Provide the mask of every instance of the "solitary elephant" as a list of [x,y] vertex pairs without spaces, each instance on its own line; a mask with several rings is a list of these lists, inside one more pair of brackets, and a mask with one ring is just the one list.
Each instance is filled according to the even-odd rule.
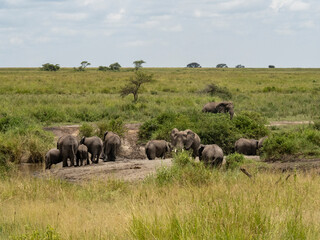
[[216,144],[206,145],[201,144],[199,150],[198,149],[199,154],[199,158],[201,162],[202,160],[206,166],[219,166],[222,164],[224,155],[223,152],[223,150],[217,145]]
[[50,169],[53,164],[56,164],[61,162],[62,160],[61,156],[60,158],[60,153],[59,149],[51,149],[46,153],[45,158],[45,169]]
[[87,146],[88,150],[88,151],[91,155],[91,159],[92,163],[98,163],[99,161],[100,156],[102,152],[103,144],[102,140],[98,137],[96,136],[92,136],[94,137],[83,137],[80,142],[80,144],[83,144]]
[[234,109],[233,104],[234,103],[225,101],[223,102],[210,102],[204,105],[202,112],[219,113],[229,113],[230,115],[230,119],[232,120],[234,113]]
[[148,142],[145,147],[145,151],[148,159],[150,160],[154,160],[156,157],[165,159],[164,158],[166,153],[171,151],[172,150],[172,146],[171,143],[167,142],[164,140],[152,140]]
[[103,160],[106,161],[114,161],[116,160],[116,156],[119,150],[121,143],[120,137],[116,134],[110,131],[106,131],[104,135],[104,141],[103,146],[104,152],[104,156]]
[[71,165],[72,166],[74,166],[74,162],[76,158],[76,155],[79,144],[77,138],[71,135],[66,135],[59,138],[57,143],[57,147],[60,151],[60,157],[62,158],[63,166],[64,167],[68,167],[68,165],[67,160],[70,159]]
[[195,133],[192,130],[188,129],[184,131],[180,131],[176,128],[174,128],[171,133],[171,142],[173,146],[174,147],[178,149],[184,149],[188,150],[191,149],[193,150],[192,155],[194,158],[198,155],[198,151],[200,144],[201,141],[199,136]]
[[235,151],[242,154],[247,155],[255,155],[257,154],[258,146],[259,141],[254,139],[249,139],[241,138],[235,142]]
[[[80,145],[79,145],[76,155],[76,166],[83,166],[81,165],[83,165],[83,161],[84,159],[87,163],[88,166],[90,163],[89,161],[88,150],[87,146],[83,144],[82,144]],[[80,161],[80,165],[79,165],[79,161]]]

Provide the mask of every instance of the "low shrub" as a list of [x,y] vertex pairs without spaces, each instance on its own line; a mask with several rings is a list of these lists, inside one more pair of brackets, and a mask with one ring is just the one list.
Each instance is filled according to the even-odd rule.
[[94,130],[94,128],[91,124],[87,123],[83,123],[80,128],[79,131],[80,131],[79,133],[80,137],[90,137],[94,135],[95,128]]
[[244,155],[238,153],[234,153],[229,155],[226,157],[226,164],[225,166],[227,170],[233,170],[240,167],[243,163],[244,163],[245,159]]
[[111,131],[117,134],[121,137],[123,136],[126,130],[124,124],[123,120],[121,118],[118,118],[107,121],[101,121],[97,123],[97,131],[96,129],[97,135],[101,138],[103,138],[104,133],[107,131]]
[[210,83],[202,90],[199,92],[202,93],[209,94],[211,96],[217,96],[223,99],[228,100],[232,98],[232,93],[225,87],[221,87],[214,83]]
[[141,125],[139,133],[139,141],[146,142],[151,139],[162,139],[170,141],[170,134],[173,128],[177,128],[180,130],[190,129],[198,134],[203,144],[217,144],[222,148],[225,154],[232,153],[234,149],[234,145],[235,141],[242,137],[249,137],[258,139],[263,136],[267,135],[269,131],[263,124],[264,120],[261,116],[255,113],[239,113],[238,116],[231,120],[228,114],[210,114],[196,112],[180,113],[169,112],[163,113]]

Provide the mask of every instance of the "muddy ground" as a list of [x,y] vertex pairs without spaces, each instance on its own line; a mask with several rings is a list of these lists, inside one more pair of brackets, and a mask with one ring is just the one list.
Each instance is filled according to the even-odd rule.
[[[119,156],[115,162],[104,162],[100,160],[99,164],[91,164],[87,166],[62,168],[61,162],[49,170],[43,170],[43,167],[31,171],[32,175],[45,176],[52,176],[74,182],[85,181],[91,179],[106,179],[111,177],[131,181],[141,180],[151,174],[155,173],[156,169],[162,166],[171,166],[172,162],[171,159],[167,159],[163,160],[159,159],[148,161],[144,153],[144,146],[137,144],[138,136],[138,131],[140,124],[128,124],[125,126],[127,130],[123,138]],[[307,171],[312,171],[320,173],[320,159],[305,159],[301,160],[295,161],[294,160],[282,162],[273,162],[267,163],[266,168],[270,169],[273,171],[279,171],[281,172],[298,170]],[[50,127],[45,128],[45,130],[53,132],[56,141],[61,136],[67,134],[78,136],[79,132],[79,125],[68,125],[70,126]],[[298,124],[312,124],[312,122],[292,122],[285,121],[281,122],[271,122],[269,126],[274,126]],[[247,158],[250,158],[260,162],[259,156],[252,156]],[[20,167],[27,167],[23,165]]]

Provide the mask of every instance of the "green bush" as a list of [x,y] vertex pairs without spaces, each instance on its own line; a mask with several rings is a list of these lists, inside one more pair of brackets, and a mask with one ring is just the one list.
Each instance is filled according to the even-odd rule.
[[226,154],[233,152],[235,141],[242,137],[251,137],[257,139],[268,134],[268,129],[263,125],[264,120],[260,115],[253,113],[240,113],[235,120],[230,120],[229,114],[208,114],[195,111],[193,112],[189,112],[185,114],[181,113],[168,112],[160,114],[156,117],[147,121],[140,126],[139,137],[140,141],[145,142],[151,139],[162,139],[170,141],[170,133],[174,127],[180,130],[190,129],[198,134],[203,144],[212,144],[214,143],[220,146]]
[[199,92],[202,93],[209,94],[211,96],[217,96],[225,100],[228,100],[232,98],[232,95],[230,91],[225,87],[221,87],[214,83],[210,83],[202,90]]
[[99,66],[98,69],[98,71],[107,71],[110,69],[106,66]]
[[40,69],[40,70],[45,71],[58,71],[60,68],[59,64],[55,64],[54,66],[54,64],[46,63],[47,64],[43,64],[41,68]]
[[79,131],[80,131],[79,135],[82,137],[89,137],[93,136],[95,131],[93,130],[95,130],[93,126],[91,124],[87,123],[83,123],[80,128]]
[[237,153],[235,153],[228,155],[226,158],[226,169],[231,170],[233,170],[240,167],[244,162],[245,161],[245,157],[241,154]]
[[119,118],[118,118],[107,121],[101,121],[97,123],[97,133],[100,138],[103,138],[104,133],[107,131],[111,131],[117,134],[122,137],[126,131],[123,120]]
[[17,129],[26,128],[28,124],[29,121],[27,119],[17,116],[5,116],[0,118],[0,132],[4,133],[5,132],[12,129]]

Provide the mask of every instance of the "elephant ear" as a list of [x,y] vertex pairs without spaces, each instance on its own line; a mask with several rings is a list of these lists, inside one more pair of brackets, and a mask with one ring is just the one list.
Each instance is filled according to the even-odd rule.
[[186,130],[187,136],[187,140],[185,146],[185,147],[187,150],[191,148],[192,144],[194,143],[195,137],[195,133],[192,131],[188,129]]
[[106,136],[109,132],[107,130],[104,134],[103,139],[105,142],[105,138]]
[[218,113],[226,113],[228,110],[228,103],[224,102],[222,102],[218,104],[216,108]]
[[205,147],[205,145],[201,144],[198,150],[199,158],[201,161],[202,159],[202,153]]
[[80,139],[80,144],[84,144],[85,140],[85,137],[82,137],[81,141]]
[[170,136],[171,138],[171,142],[172,142],[174,138],[176,133],[180,131],[176,128],[174,128],[171,132]]
[[172,144],[170,142],[166,142],[166,150],[167,152],[171,152],[172,148]]

